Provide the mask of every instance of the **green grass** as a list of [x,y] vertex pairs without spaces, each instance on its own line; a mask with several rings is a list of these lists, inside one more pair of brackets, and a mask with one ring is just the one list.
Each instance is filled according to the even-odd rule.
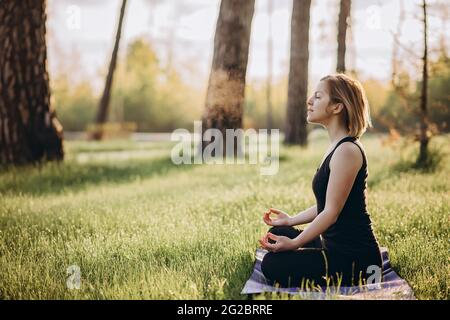
[[[261,176],[256,165],[198,165],[174,166],[170,160],[171,143],[134,143],[123,141],[110,141],[102,143],[66,142],[67,159],[63,164],[48,164],[38,168],[22,168],[0,172],[0,299],[246,299],[240,292],[252,269],[257,241],[267,229],[261,219],[263,211],[272,206],[283,209],[293,214],[315,204],[310,182],[328,144],[326,135],[320,134],[311,139],[308,149],[282,147],[279,173],[274,176]],[[449,299],[450,278],[449,257],[449,136],[436,137],[430,146],[447,152],[435,172],[423,172],[404,169],[403,154],[410,155],[413,147],[402,151],[382,146],[377,136],[364,136],[362,140],[369,158],[369,177],[368,204],[377,237],[381,245],[389,248],[393,267],[411,284],[418,299]],[[79,265],[82,276],[81,290],[68,290],[66,286],[66,268],[71,265]]]

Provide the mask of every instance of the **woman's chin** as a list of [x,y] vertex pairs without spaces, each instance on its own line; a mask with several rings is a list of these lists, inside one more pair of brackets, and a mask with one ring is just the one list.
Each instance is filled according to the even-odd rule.
[[318,125],[322,124],[322,121],[319,119],[315,118],[310,114],[308,114],[306,118],[306,122],[310,124],[318,124]]

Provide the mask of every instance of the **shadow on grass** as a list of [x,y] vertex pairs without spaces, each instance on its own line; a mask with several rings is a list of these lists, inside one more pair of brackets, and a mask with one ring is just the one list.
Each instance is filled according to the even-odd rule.
[[[104,162],[79,163],[73,160],[67,160],[61,163],[47,163],[42,165],[34,166],[12,167],[0,169],[0,194],[29,194],[34,195],[57,194],[69,191],[78,191],[88,186],[104,183],[120,183],[144,179],[155,176],[161,176],[173,171],[190,169],[199,165],[174,165],[170,157],[159,157],[157,158],[142,160],[132,160],[124,162],[113,163],[108,161]],[[281,156],[279,161],[286,161],[286,156]]]
[[[161,267],[177,269],[185,267],[186,263],[192,263],[197,266],[195,267],[197,274],[202,280],[202,294],[204,299],[233,299],[242,300],[247,298],[246,295],[240,295],[242,290],[253,269],[254,262],[251,255],[247,252],[242,251],[234,253],[230,255],[220,242],[212,240],[199,240],[186,244],[181,244],[166,246],[162,246],[150,253],[146,253],[150,260],[154,261],[158,261]],[[216,260],[218,255],[222,258],[215,262],[214,266],[209,263],[208,258],[214,257]],[[219,284],[216,280],[218,278],[227,280]],[[205,259],[203,264],[197,261]]]
[[417,151],[408,157],[401,157],[398,162],[394,164],[391,168],[393,172],[416,172],[424,174],[431,174],[441,169],[446,154],[443,150],[436,148],[429,148],[428,152],[427,157],[424,161],[420,162],[417,160],[418,156]]
[[52,194],[56,194],[68,191],[77,191],[91,185],[95,185],[103,183],[119,183],[133,181],[161,175],[165,175],[172,171],[181,170],[185,170],[194,166],[192,165],[174,165],[169,157],[155,159],[143,160],[120,163],[94,163],[82,164],[74,162],[54,163],[49,163],[39,167],[27,166],[29,167],[21,167],[0,171],[0,194],[30,194],[35,195]]
[[433,174],[443,169],[445,162],[445,160],[448,155],[444,150],[437,147],[431,147],[428,151],[427,159],[421,163],[417,162],[418,155],[418,151],[414,149],[408,149],[404,148],[399,154],[399,158],[384,170],[375,176],[368,179],[368,186],[371,188],[376,186],[383,181],[395,177],[399,177],[403,173],[416,173],[424,175]]
[[109,141],[81,141],[71,142],[66,148],[67,151],[72,154],[87,153],[109,152],[142,151],[151,151],[161,149],[165,149],[169,152],[175,143],[166,141],[150,142],[132,142],[128,140],[115,140]]
[[241,292],[246,282],[251,275],[253,268],[254,262],[251,256],[248,253],[242,252],[236,257],[237,261],[232,262],[233,266],[230,266],[230,274],[228,275],[227,282],[224,288],[224,296],[228,299],[245,300],[249,300],[253,298],[246,295],[242,295]]

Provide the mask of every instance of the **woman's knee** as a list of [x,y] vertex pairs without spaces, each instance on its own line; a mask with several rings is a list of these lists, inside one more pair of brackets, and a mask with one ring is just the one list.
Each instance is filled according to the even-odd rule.
[[[297,229],[293,227],[289,226],[274,226],[269,229],[269,231],[270,233],[281,236],[285,236],[290,238],[292,239],[298,236],[298,235],[302,232]],[[269,238],[269,243],[273,243],[274,241],[270,239]]]
[[288,287],[292,285],[295,281],[292,275],[283,268],[282,263],[278,258],[277,254],[273,253],[267,253],[262,261],[261,268],[262,272],[267,280],[268,280],[268,284],[273,285],[279,284],[283,287]]
[[268,252],[264,257],[261,263],[261,270],[265,277],[270,280],[274,280],[276,278],[275,273],[275,272],[279,266],[277,266],[277,264],[276,257],[274,253]]

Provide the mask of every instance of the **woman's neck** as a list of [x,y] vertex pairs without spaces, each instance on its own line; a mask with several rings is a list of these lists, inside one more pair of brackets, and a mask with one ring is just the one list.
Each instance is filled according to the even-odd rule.
[[328,134],[331,144],[335,144],[336,143],[345,137],[349,136],[349,132],[348,131],[342,124],[337,122],[332,122],[334,123],[330,123],[327,127]]

